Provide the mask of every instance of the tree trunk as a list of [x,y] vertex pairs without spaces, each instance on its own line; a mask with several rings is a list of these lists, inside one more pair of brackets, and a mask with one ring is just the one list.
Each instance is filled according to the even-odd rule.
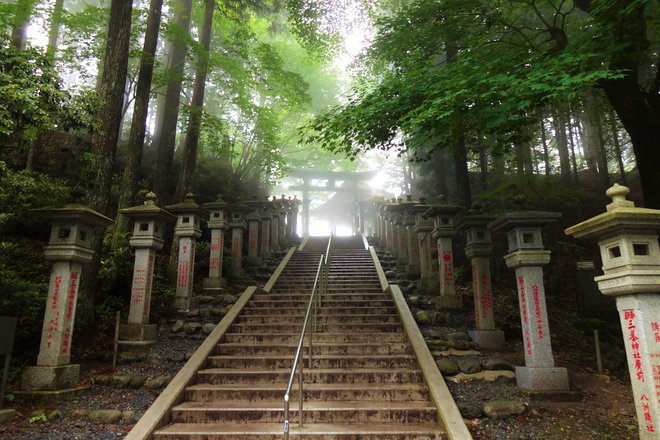
[[[157,143],[157,157],[154,187],[162,202],[165,203],[169,201],[173,192],[172,183],[172,168],[176,136],[179,108],[187,46],[184,41],[172,41],[172,50],[167,67],[169,78],[165,95],[162,118],[157,123],[158,132],[154,133],[154,139]],[[192,0],[178,0],[174,20],[174,24],[179,27],[182,34],[188,35],[190,25]]]
[[[142,156],[146,128],[146,124],[154,65],[163,0],[151,0],[145,32],[142,58],[138,74],[134,107],[126,156],[126,162],[123,175],[118,207],[120,209],[132,206],[137,190],[138,174]],[[129,223],[127,218],[118,212],[115,229],[116,239],[122,234],[129,231]],[[113,246],[118,244],[113,240]]]
[[570,147],[574,179],[576,186],[579,185],[579,178],[578,173],[576,153],[572,120],[570,112],[567,122],[568,122],[568,138]]
[[[651,54],[650,50],[652,46],[647,34],[646,8],[653,8],[652,2],[639,2],[632,7],[624,0],[608,2],[604,7],[596,8],[591,0],[580,0],[574,3],[579,8],[590,14],[596,19],[610,25],[615,42],[624,42],[621,49],[612,54],[609,67],[626,73],[623,77],[604,81],[600,84],[630,137],[633,147],[646,207],[660,209],[660,175],[657,171],[657,165],[660,161],[660,150],[657,143],[660,138],[660,71],[655,71],[655,79],[648,88],[640,82],[640,66],[646,56]],[[612,23],[610,17],[616,17],[616,24]],[[627,5],[629,10],[622,13]]]
[[616,116],[614,112],[610,112],[609,117],[610,128],[612,133],[613,143],[617,160],[621,182],[623,185],[627,185],[627,178],[623,161],[622,152],[618,134],[618,130],[616,122]]
[[64,9],[64,0],[56,0],[55,2],[53,11],[51,17],[51,21],[49,30],[49,34],[47,50],[47,55],[49,59],[53,60],[56,58],[56,54],[59,36],[61,20]]
[[541,137],[543,149],[543,157],[545,169],[545,176],[549,176],[551,172],[549,157],[547,138],[546,131],[545,122],[545,118],[541,114],[540,125],[541,133]]
[[204,93],[206,89],[206,76],[209,65],[209,49],[211,46],[211,34],[213,30],[213,13],[215,10],[215,2],[212,0],[205,0],[204,5],[204,21],[202,24],[202,30],[199,36],[199,43],[203,50],[198,56],[197,67],[195,74],[195,85],[193,89],[193,95],[190,104],[190,113],[188,121],[188,128],[183,148],[183,157],[181,163],[181,169],[175,197],[177,201],[182,201],[186,193],[191,190],[193,174],[197,165],[197,148],[199,145],[199,133],[202,122],[202,114],[204,107]]
[[[92,152],[94,157],[93,172],[86,196],[86,202],[89,207],[102,213],[108,215],[114,163],[121,119],[121,114],[127,70],[131,24],[132,0],[111,0],[107,42],[103,65],[111,67],[104,70],[102,74],[99,117],[100,128],[92,140]],[[103,235],[101,231],[96,237],[96,259],[88,265],[80,287],[81,295],[78,311],[81,324],[91,326],[94,322],[95,287],[99,261],[99,256],[103,243]]]
[[566,118],[563,110],[557,110],[555,115],[553,118],[556,142],[560,160],[560,171],[561,177],[564,182],[570,182],[571,172],[570,158],[568,148],[568,142],[566,134]]
[[36,0],[17,0],[11,37],[12,44],[18,49],[21,50],[25,48],[25,44],[27,29]]
[[604,139],[598,100],[593,90],[584,93],[585,106],[583,122],[586,134],[586,143],[589,147],[591,159],[597,166],[597,172],[604,190],[609,187],[609,177],[607,156],[604,143]]
[[199,39],[199,43],[203,50],[198,56],[195,81],[191,102],[187,133],[186,133],[180,174],[175,197],[177,201],[182,201],[186,193],[191,190],[192,179],[196,166],[201,122],[203,111],[203,106],[208,65],[210,44],[212,33],[212,28],[213,16],[215,5],[214,0],[205,0],[204,18],[202,28]]
[[465,137],[464,135],[460,135],[457,143],[457,147],[454,153],[454,162],[457,190],[457,196],[459,204],[466,207],[470,207],[472,203],[471,198],[471,192],[469,175],[467,161],[467,149]]

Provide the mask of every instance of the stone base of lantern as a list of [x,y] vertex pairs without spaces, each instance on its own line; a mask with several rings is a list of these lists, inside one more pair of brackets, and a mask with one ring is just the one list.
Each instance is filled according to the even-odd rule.
[[80,364],[68,364],[70,365],[52,366],[26,366],[23,372],[21,389],[25,391],[53,391],[71,389],[78,383],[80,374]]
[[457,294],[452,295],[440,295],[437,300],[436,305],[437,310],[445,310],[458,309],[462,308],[462,298]]
[[516,378],[517,386],[526,390],[539,391],[554,391],[569,390],[569,385],[567,369],[562,367],[532,367],[516,366]]
[[473,341],[477,344],[480,349],[487,350],[497,350],[505,348],[505,336],[503,331],[497,330],[472,330],[468,332],[468,333]]
[[405,273],[408,278],[413,279],[414,279],[420,276],[420,269],[418,264],[407,264],[405,267]]
[[152,344],[157,342],[157,324],[132,324],[124,324],[120,326],[119,333],[120,344],[129,344],[132,342],[142,342],[148,344]]
[[225,289],[227,285],[227,280],[221,277],[217,278],[205,277],[203,280],[203,290],[209,293],[219,293]]
[[418,293],[423,294],[437,294],[439,291],[439,287],[437,279],[434,277],[421,277],[416,281]]

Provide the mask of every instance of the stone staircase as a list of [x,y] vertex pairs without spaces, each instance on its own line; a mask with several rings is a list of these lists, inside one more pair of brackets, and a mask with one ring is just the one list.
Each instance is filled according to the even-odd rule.
[[[339,240],[331,258],[328,290],[322,301],[314,344],[314,355],[311,368],[305,355],[304,383],[304,426],[299,429],[298,386],[294,386],[291,402],[290,436],[294,438],[317,439],[446,439],[445,431],[438,420],[438,411],[431,399],[411,347],[403,330],[393,299],[382,291],[370,253],[359,242]],[[208,359],[205,367],[197,372],[196,383],[185,388],[185,401],[172,408],[170,424],[156,431],[153,438],[164,440],[185,439],[283,439],[283,397],[310,293],[324,243],[315,243],[294,254],[270,293],[256,293]]]

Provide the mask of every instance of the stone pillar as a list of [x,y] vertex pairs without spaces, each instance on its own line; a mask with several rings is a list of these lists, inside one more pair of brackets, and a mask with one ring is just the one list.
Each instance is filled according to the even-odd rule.
[[491,276],[491,258],[493,251],[489,231],[486,226],[495,218],[489,216],[481,215],[473,212],[463,218],[458,226],[459,229],[466,232],[467,242],[465,249],[465,254],[471,261],[473,281],[472,285],[474,298],[475,329],[468,332],[472,339],[480,348],[490,350],[502,349],[505,345],[504,332],[496,329],[494,315]]
[[300,201],[294,195],[292,206],[290,219],[291,243],[292,246],[296,240],[297,241],[299,237],[297,227],[298,229],[298,223],[299,209]]
[[518,386],[525,389],[539,391],[560,391],[569,389],[567,369],[555,367],[551,343],[545,296],[542,266],[547,265],[550,260],[550,251],[544,250],[541,233],[541,226],[554,222],[560,217],[559,213],[532,211],[519,211],[505,214],[489,224],[490,230],[507,232],[510,253],[504,257],[508,267],[515,269],[519,301],[525,356],[525,366],[516,366],[516,378]]
[[232,221],[229,226],[231,230],[231,235],[232,263],[230,269],[230,275],[234,277],[239,277],[242,273],[243,240],[244,231],[247,227],[245,222],[241,217],[241,212],[246,209],[246,206],[242,204],[236,204],[232,213]]
[[447,204],[444,195],[438,195],[438,204],[431,206],[424,214],[424,216],[434,218],[434,228],[432,232],[432,236],[436,241],[438,256],[437,264],[438,270],[438,278],[440,289],[440,296],[438,302],[438,309],[456,309],[462,307],[462,299],[456,292],[455,285],[453,247],[453,237],[455,232],[453,219],[456,214],[461,211],[462,207]]
[[219,194],[216,201],[207,203],[203,206],[210,212],[208,226],[211,231],[210,253],[209,260],[209,276],[203,279],[203,290],[209,293],[218,293],[226,287],[227,282],[223,275],[224,241],[225,232],[228,228],[225,218],[226,214],[225,211],[227,204]]
[[248,244],[247,263],[252,266],[259,266],[262,262],[259,253],[260,246],[259,239],[260,226],[259,222],[261,217],[257,210],[254,210],[246,216],[248,227]]
[[280,249],[285,250],[288,248],[288,240],[287,236],[286,231],[288,204],[288,200],[285,199],[285,195],[282,195],[280,201],[280,213],[278,225],[278,237]]
[[303,237],[309,236],[310,220],[310,203],[308,185],[308,180],[304,179],[302,194],[302,231]]
[[[271,248],[274,252],[278,252],[284,249],[280,248],[279,232],[280,212],[279,202],[275,196],[273,196],[272,201],[272,208],[271,213],[272,213],[270,238],[271,244]],[[304,236],[306,234],[303,232]]]
[[149,324],[150,304],[154,267],[156,252],[162,248],[165,224],[175,220],[174,216],[168,212],[156,206],[156,194],[149,192],[143,205],[119,210],[121,214],[134,219],[134,228],[130,243],[131,247],[135,248],[135,259],[131,293],[131,299],[127,324],[120,326],[120,342],[124,345],[146,345],[155,343],[157,339],[157,324]]
[[174,309],[181,311],[187,311],[190,307],[190,301],[192,296],[196,241],[201,235],[201,219],[208,217],[208,211],[200,206],[194,201],[192,193],[188,193],[185,200],[180,203],[165,207],[177,216],[177,222],[175,230],[175,235],[179,241],[178,249],[177,278],[176,290],[174,302]]
[[424,200],[420,198],[420,204],[414,207],[414,212],[416,216],[416,222],[413,229],[417,236],[419,251],[420,275],[418,282],[418,290],[421,292],[430,293],[435,291],[438,287],[433,268],[434,264],[432,254],[435,243],[432,236],[433,224],[433,220],[424,217],[423,213],[430,207],[424,204]]
[[404,214],[402,211],[397,217],[395,226],[397,231],[396,233],[397,241],[396,246],[397,250],[396,253],[397,259],[398,264],[404,267],[408,264],[408,244],[406,227],[403,222],[404,218]]
[[24,369],[22,380],[22,389],[26,391],[55,391],[73,388],[79,381],[80,364],[70,364],[72,340],[80,279],[82,273],[83,265],[91,260],[94,254],[93,247],[94,230],[111,224],[112,220],[80,204],[74,203],[61,208],[48,208],[33,210],[35,214],[51,220],[52,225],[49,244],[45,248],[45,259],[53,262],[50,279],[39,352],[36,366],[29,366]]
[[264,259],[270,258],[271,254],[271,241],[270,237],[271,227],[271,215],[269,209],[270,202],[267,197],[263,205],[263,209],[261,211],[261,235],[260,248],[261,254]]
[[626,187],[615,184],[606,193],[612,200],[606,212],[567,229],[566,233],[577,238],[596,239],[600,248],[604,274],[595,278],[601,293],[615,297],[623,334],[639,429],[639,438],[645,440],[660,440],[660,249],[658,245],[658,231],[660,227],[660,211],[635,207],[633,202],[625,200],[630,190]]

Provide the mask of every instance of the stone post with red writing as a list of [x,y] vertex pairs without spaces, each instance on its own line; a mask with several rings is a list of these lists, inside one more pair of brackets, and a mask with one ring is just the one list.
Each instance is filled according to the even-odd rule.
[[462,207],[448,204],[444,195],[439,195],[437,199],[437,204],[433,205],[424,212],[425,217],[434,219],[434,228],[432,232],[432,237],[436,239],[438,257],[437,261],[439,286],[440,286],[440,296],[438,300],[438,309],[455,309],[463,307],[461,297],[457,294],[455,286],[453,244],[453,236],[455,235],[454,222],[454,218],[462,209]]
[[288,220],[287,225],[287,234],[289,238],[289,245],[292,246],[297,242],[298,238],[297,230],[299,210],[300,200],[299,201],[295,195],[290,201],[290,210],[287,215]]
[[414,227],[417,221],[415,212],[412,209],[414,203],[408,205],[409,209],[405,209],[404,216],[402,221],[404,228],[405,239],[407,244],[406,248],[407,256],[407,261],[405,267],[406,276],[411,279],[417,279],[420,275],[420,260],[419,245],[416,232],[414,231]]
[[490,235],[487,226],[495,217],[480,214],[478,206],[474,205],[472,210],[460,220],[457,229],[465,232],[466,240],[465,255],[470,258],[473,281],[472,285],[474,298],[475,329],[468,332],[470,336],[482,349],[493,350],[504,348],[505,344],[504,332],[496,329],[494,315],[491,276],[491,258],[493,251]]
[[556,367],[552,351],[544,288],[543,267],[550,262],[550,251],[544,249],[541,232],[543,226],[555,222],[561,215],[560,213],[536,211],[517,211],[504,214],[492,222],[487,226],[493,231],[501,231],[507,233],[509,252],[504,258],[508,267],[515,270],[519,300],[525,357],[525,366],[516,366],[516,378],[518,386],[524,389],[535,391],[569,391],[567,368]]
[[49,243],[44,249],[45,259],[53,262],[50,279],[39,352],[36,366],[29,366],[24,369],[22,380],[22,389],[26,391],[54,391],[70,389],[78,383],[80,369],[80,365],[70,363],[72,340],[80,279],[84,264],[91,261],[94,253],[93,246],[94,230],[112,224],[112,220],[78,203],[73,203],[60,208],[49,208],[37,209],[33,211],[36,215],[49,219],[52,225]]
[[210,252],[209,261],[209,275],[203,279],[203,289],[210,293],[217,293],[223,290],[226,286],[227,282],[223,275],[224,241],[225,232],[228,228],[226,221],[226,212],[227,204],[219,194],[215,201],[204,204],[204,208],[208,210],[210,214],[207,224],[211,232]]
[[[413,228],[413,230],[417,236],[419,251],[420,277],[417,282],[418,291],[422,293],[427,293],[438,292],[439,288],[436,273],[437,266],[434,262],[433,257],[433,251],[435,248],[435,240],[433,239],[432,232],[434,228],[434,221],[424,216],[424,213],[428,210],[430,206],[426,204],[424,198],[420,198],[420,202],[413,207],[412,211],[416,218],[416,222]],[[437,296],[436,305],[439,306],[440,302],[440,295]]]
[[165,224],[175,220],[174,216],[168,212],[156,206],[156,194],[148,192],[144,204],[119,210],[121,214],[134,220],[134,226],[133,233],[130,239],[130,246],[135,249],[135,258],[131,292],[130,306],[127,323],[120,327],[120,342],[124,345],[147,345],[157,342],[157,324],[149,324],[150,304],[156,252],[163,247],[163,235],[165,228]]
[[274,252],[278,252],[284,249],[280,248],[279,231],[280,215],[281,207],[281,202],[273,195],[270,207],[271,216],[271,229],[270,236],[271,248]]
[[282,251],[287,251],[289,244],[289,239],[287,235],[287,224],[288,220],[287,217],[289,210],[289,206],[290,202],[285,197],[284,193],[279,201],[280,213],[279,211],[278,234],[279,246]]
[[247,202],[248,212],[245,218],[247,222],[248,231],[247,264],[251,266],[260,266],[262,263],[260,240],[261,218],[261,209],[262,203],[256,196]]
[[263,259],[268,259],[271,255],[271,224],[272,216],[270,212],[270,208],[272,205],[267,196],[263,203],[260,211],[261,221],[261,228],[260,251]]
[[231,253],[232,259],[229,273],[233,277],[237,277],[241,275],[243,271],[242,267],[243,249],[243,238],[244,232],[247,228],[247,225],[242,216],[247,209],[247,206],[243,203],[235,203],[232,208],[232,218],[229,226],[231,231]]
[[660,228],[660,211],[635,207],[634,203],[625,198],[630,193],[627,187],[615,184],[605,192],[612,200],[604,213],[569,228],[564,232],[576,238],[597,239],[600,250],[604,274],[594,278],[603,295],[615,296],[622,329],[641,440],[660,439],[660,249],[658,243],[658,232]]
[[190,307],[190,302],[192,295],[195,258],[196,241],[201,235],[201,220],[208,218],[208,211],[195,202],[192,193],[187,193],[184,201],[180,203],[172,205],[165,208],[177,216],[177,223],[175,229],[175,235],[178,239],[179,244],[178,247],[177,280],[174,304],[175,309],[181,311],[187,311]]

